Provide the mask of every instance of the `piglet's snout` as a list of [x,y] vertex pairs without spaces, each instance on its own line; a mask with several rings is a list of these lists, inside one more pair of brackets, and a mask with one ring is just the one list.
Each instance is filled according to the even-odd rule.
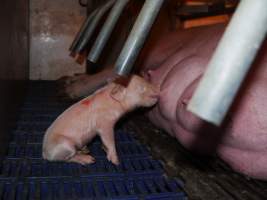
[[146,102],[147,100],[146,104],[148,104],[145,106],[152,106],[158,102],[159,97],[160,97],[158,92],[154,90],[151,90],[147,95],[145,99],[147,99]]
[[147,96],[150,98],[158,100],[160,97],[160,93],[158,91],[154,90]]
[[155,99],[159,99],[159,94],[152,94],[148,97]]
[[158,100],[160,96],[160,89],[158,87],[152,86],[151,85],[150,94],[148,95],[150,98],[157,99]]

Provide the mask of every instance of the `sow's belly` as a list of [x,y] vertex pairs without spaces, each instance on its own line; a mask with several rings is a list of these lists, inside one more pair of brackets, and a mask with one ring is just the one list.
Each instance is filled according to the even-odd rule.
[[237,171],[256,177],[263,179],[267,179],[267,91],[267,46],[264,44],[255,62],[224,123],[220,128],[216,128],[209,125],[185,109],[212,55],[225,28],[225,24],[193,29],[171,34],[165,37],[158,43],[157,47],[147,54],[147,58],[144,62],[145,69],[143,71],[144,77],[154,84],[160,86],[161,90],[160,99],[158,105],[150,111],[149,117],[154,124],[164,129],[171,135],[179,140],[186,148],[202,153],[207,153],[216,152]]

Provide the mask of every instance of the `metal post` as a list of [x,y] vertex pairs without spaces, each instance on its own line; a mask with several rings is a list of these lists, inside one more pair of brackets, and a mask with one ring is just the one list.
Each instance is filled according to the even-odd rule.
[[115,2],[117,0],[109,0],[100,8],[98,10],[95,15],[91,21],[89,25],[87,25],[86,29],[85,29],[83,34],[82,34],[81,38],[76,46],[76,47],[73,52],[78,53],[79,53],[82,51],[83,51],[87,44],[94,32],[99,22],[103,16],[110,8]]
[[237,93],[264,39],[267,31],[267,0],[261,0],[254,1],[250,0],[242,0],[239,5],[216,50],[209,64],[205,74],[200,83],[188,106],[188,110],[192,112],[203,119],[216,125],[220,125],[221,124]]
[[119,57],[116,62],[115,67],[116,73],[120,75],[128,75],[130,72],[142,47],[153,24],[157,16],[164,1],[165,0],[146,0],[146,1],[142,9],[128,38]]
[[71,53],[72,52],[75,52],[78,44],[80,43],[78,42],[82,39],[81,38],[85,31],[88,27],[90,24],[90,23],[98,11],[98,9],[97,9],[93,11],[87,18],[83,24],[80,30],[76,36],[70,48]]
[[116,4],[113,7],[111,12],[107,19],[92,48],[88,56],[88,60],[92,62],[96,63],[99,58],[101,53],[109,38],[120,16],[125,7],[129,1],[130,0],[117,0]]

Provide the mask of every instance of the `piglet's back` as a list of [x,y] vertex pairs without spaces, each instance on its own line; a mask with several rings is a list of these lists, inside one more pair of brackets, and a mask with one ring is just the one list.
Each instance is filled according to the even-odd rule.
[[93,94],[87,97],[76,103],[63,112],[51,125],[47,130],[45,135],[44,142],[48,140],[50,135],[62,135],[67,136],[71,138],[77,138],[80,134],[84,134],[89,130],[87,129],[92,129],[94,125],[101,112],[105,112],[105,107],[109,107],[110,110],[113,107],[107,105],[111,101],[107,99],[109,91],[111,88],[111,84],[99,90]]

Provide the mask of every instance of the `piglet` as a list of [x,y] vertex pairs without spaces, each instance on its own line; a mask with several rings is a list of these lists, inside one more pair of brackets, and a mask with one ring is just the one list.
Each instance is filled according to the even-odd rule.
[[119,160],[116,151],[113,128],[116,123],[124,114],[133,110],[138,107],[150,107],[157,103],[158,95],[158,89],[137,75],[132,75],[126,87],[118,83],[112,82],[98,91],[70,107],[63,114],[62,113],[48,129],[45,134],[43,142],[43,158],[52,161],[61,161],[74,162],[82,164],[88,164],[96,162],[92,156],[81,151],[95,136],[99,135],[102,141],[105,150],[107,154],[107,159],[118,166]]

